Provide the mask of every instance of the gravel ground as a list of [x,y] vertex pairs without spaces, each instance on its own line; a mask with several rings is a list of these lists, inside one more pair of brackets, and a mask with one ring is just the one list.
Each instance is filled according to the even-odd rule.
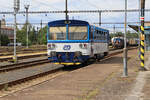
[[150,100],[150,83],[149,85],[150,81],[150,73],[149,73],[146,78],[146,83],[142,92],[144,93],[142,94],[144,94],[142,98],[144,99],[142,100]]
[[131,90],[134,85],[136,77],[138,73],[139,61],[137,53],[137,50],[131,50],[133,51],[129,51],[128,59],[129,77],[127,78],[120,77],[122,76],[122,71],[123,67],[122,62],[122,55],[118,55],[111,58],[110,58],[106,61],[95,63],[83,68],[72,71],[68,73],[55,78],[40,84],[23,90],[10,95],[2,98],[0,98],[0,100],[124,100],[129,94]]
[[[122,75],[122,70],[119,71],[121,72],[116,73],[116,75],[107,82],[106,83],[102,88],[98,88],[99,92],[98,91],[97,95],[93,96],[94,97],[88,100],[150,100],[150,85],[148,84],[150,81],[150,73],[149,71],[146,78],[146,80],[147,78],[146,83],[143,89],[141,90],[144,90],[140,93],[139,91],[134,91],[136,94],[136,92],[141,94],[132,95],[131,92],[135,86],[136,82],[137,82],[136,78],[138,74],[138,70],[140,66],[140,61],[137,54],[137,56],[134,55],[136,55],[138,51],[130,51],[129,54],[129,56],[132,58],[128,60],[128,71],[129,77],[127,78],[123,78],[119,77]],[[148,60],[148,56],[149,58],[150,53],[147,52],[145,58],[147,62]],[[139,86],[136,90],[140,90],[138,88],[140,88]],[[142,84],[144,85],[144,83],[139,83]],[[127,97],[132,96],[129,98]],[[146,71],[145,73],[147,73]],[[138,95],[140,96],[137,96]]]
[[[142,100],[150,100],[150,83],[149,85],[150,81],[150,71],[145,72],[147,73],[146,78],[146,82],[143,89],[142,93],[145,94],[142,96]],[[146,58],[148,58],[149,56],[149,59],[147,59],[146,59],[148,63],[147,67],[146,65],[147,69],[150,69],[150,56],[150,52],[146,52],[145,56],[146,54]]]
[[55,69],[63,67],[61,66],[57,66],[53,64],[49,64],[51,63],[47,64],[44,64],[39,66],[26,68],[17,70],[11,71],[5,73],[1,73],[0,76],[0,84],[2,84],[14,81],[28,77],[42,73],[46,71],[54,70]]
[[135,79],[137,75],[138,68],[139,63],[138,56],[136,56],[137,54],[137,50],[131,50],[133,51],[129,51],[128,60],[128,76],[129,74],[128,78],[124,78],[122,77],[123,73],[122,75],[123,70],[121,69],[123,69],[123,65],[121,63],[120,70],[119,68],[118,72],[114,73],[114,75],[108,80],[106,82],[103,86],[104,87],[100,87],[96,89],[98,90],[97,94],[92,97],[88,99],[84,99],[87,100],[125,100],[125,99],[128,95],[128,94],[131,90],[135,82]]

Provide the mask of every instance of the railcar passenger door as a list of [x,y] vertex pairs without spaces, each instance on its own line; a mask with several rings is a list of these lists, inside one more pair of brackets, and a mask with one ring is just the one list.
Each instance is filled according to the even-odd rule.
[[90,36],[91,34],[90,38],[91,42],[90,41],[90,46],[91,56],[94,56],[94,27],[91,27],[91,29]]

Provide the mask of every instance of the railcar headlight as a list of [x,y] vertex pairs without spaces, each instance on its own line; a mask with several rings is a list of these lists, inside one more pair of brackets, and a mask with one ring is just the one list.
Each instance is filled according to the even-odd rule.
[[48,49],[52,50],[56,48],[56,45],[54,44],[48,44]]
[[83,54],[79,51],[76,51],[75,53],[75,57],[76,55],[77,57],[82,55]]
[[84,44],[79,44],[79,47],[82,49],[87,49],[88,45],[87,47],[87,44],[83,43]]
[[53,52],[50,52],[50,56],[52,57],[56,56],[56,52],[55,51],[51,51]]
[[82,44],[79,44],[79,47],[82,48]]

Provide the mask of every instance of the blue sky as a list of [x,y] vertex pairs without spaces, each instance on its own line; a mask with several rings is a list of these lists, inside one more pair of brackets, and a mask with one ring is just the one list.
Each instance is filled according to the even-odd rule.
[[[68,9],[71,10],[106,10],[115,9],[113,10],[120,9],[124,9],[124,4],[125,0],[68,0]],[[32,11],[42,11],[47,10],[45,11],[51,10],[49,11],[56,10],[64,10],[65,8],[65,0],[19,0],[21,1],[20,6],[20,11],[24,11],[25,10],[24,7],[25,4],[30,4],[30,6],[29,10]],[[44,15],[46,14],[36,14],[34,15],[29,15],[29,19],[30,23],[40,23],[40,22],[42,19],[44,23],[47,23],[49,21],[61,19],[64,19],[66,15],[62,14],[47,14],[47,16]],[[123,22],[124,20],[124,13],[106,13],[102,14],[102,22]],[[70,19],[74,18],[75,19],[85,20],[91,23],[98,22],[99,18],[98,19],[98,14],[88,13],[84,13],[80,14],[70,14]],[[1,0],[0,7],[1,10],[0,11],[13,11],[13,1],[15,0]],[[139,0],[128,0],[128,9],[138,9],[139,5]],[[138,13],[128,13],[128,21],[130,22],[134,21],[132,22],[138,21]],[[19,22],[21,23],[25,22],[25,16],[21,15],[17,15],[17,20],[18,24]],[[13,15],[5,15],[5,20],[6,18],[7,23],[13,23]],[[150,0],[146,0],[146,9],[150,9],[149,3],[150,5]],[[146,21],[150,21],[150,13],[146,13]],[[108,28],[114,26],[112,25],[102,25],[102,27]],[[116,25],[116,27],[122,26],[120,25]],[[2,17],[2,15],[0,15],[0,20]],[[119,28],[118,31],[120,30]]]

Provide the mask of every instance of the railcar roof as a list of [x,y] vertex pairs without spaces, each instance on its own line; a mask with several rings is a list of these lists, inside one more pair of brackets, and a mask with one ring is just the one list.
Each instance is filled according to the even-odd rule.
[[89,25],[89,23],[85,21],[79,20],[68,20],[68,24],[67,21],[65,20],[58,20],[50,22],[49,21],[48,26],[49,26],[53,27],[52,26],[54,27],[59,26],[66,26],[67,24],[70,26],[85,26]]
[[99,30],[106,31],[108,32],[109,30],[96,26],[92,25],[90,26],[93,27]]

